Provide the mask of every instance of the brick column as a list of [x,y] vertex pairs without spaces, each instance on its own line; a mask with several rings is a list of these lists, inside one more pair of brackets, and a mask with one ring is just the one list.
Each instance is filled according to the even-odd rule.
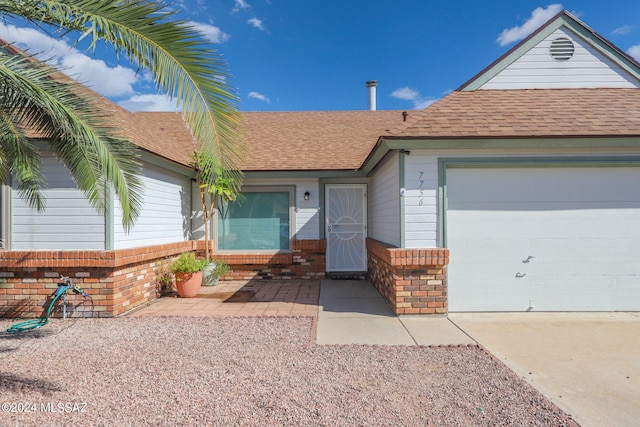
[[449,260],[449,249],[432,248],[418,249],[403,249],[394,247],[372,239],[367,239],[368,263],[368,270],[369,278],[380,292],[388,301],[396,314],[445,314],[447,310],[447,291],[446,270]]

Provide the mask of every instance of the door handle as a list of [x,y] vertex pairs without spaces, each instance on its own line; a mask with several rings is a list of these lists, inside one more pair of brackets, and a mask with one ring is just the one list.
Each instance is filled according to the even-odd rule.
[[332,226],[330,225],[328,225],[328,232],[331,232],[332,230]]

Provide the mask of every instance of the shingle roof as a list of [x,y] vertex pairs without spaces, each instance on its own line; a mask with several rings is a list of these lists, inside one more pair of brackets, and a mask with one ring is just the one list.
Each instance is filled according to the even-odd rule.
[[[353,170],[360,167],[376,143],[381,134],[402,122],[402,111],[358,111],[296,112],[252,112],[242,113],[247,139],[247,155],[243,171],[329,170]],[[194,147],[192,138],[178,113],[134,113],[135,121],[141,134],[136,137],[136,143],[142,148],[182,164],[188,164]]]
[[248,142],[248,151],[245,170],[353,170],[359,168],[372,150],[381,134],[401,123],[403,119],[401,111],[363,110],[359,111],[294,112],[257,112],[243,113],[246,123]]
[[180,113],[162,112],[138,112],[133,114],[132,122],[136,127],[136,135],[132,137],[135,143],[141,148],[152,153],[156,154],[183,165],[189,165],[195,148],[195,142],[184,121]]
[[411,113],[407,121],[384,135],[388,139],[416,138],[425,139],[466,138],[603,137],[640,136],[640,89],[620,89],[598,88],[594,89],[547,89],[455,91],[424,110]]

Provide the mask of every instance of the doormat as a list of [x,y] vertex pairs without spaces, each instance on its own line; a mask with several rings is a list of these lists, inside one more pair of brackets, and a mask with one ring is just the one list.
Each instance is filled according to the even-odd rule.
[[366,280],[366,276],[362,274],[344,273],[334,273],[329,275],[330,280]]

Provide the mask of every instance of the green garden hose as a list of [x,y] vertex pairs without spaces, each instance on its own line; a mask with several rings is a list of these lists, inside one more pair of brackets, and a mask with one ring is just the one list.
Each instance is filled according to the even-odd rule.
[[73,286],[70,278],[66,277],[62,277],[62,281],[59,285],[47,310],[46,316],[35,319],[29,319],[15,324],[8,328],[6,332],[15,333],[37,329],[47,324],[52,310],[55,304],[60,298],[64,296],[69,289],[73,290],[73,293],[80,294],[84,297],[89,296],[76,286]]

